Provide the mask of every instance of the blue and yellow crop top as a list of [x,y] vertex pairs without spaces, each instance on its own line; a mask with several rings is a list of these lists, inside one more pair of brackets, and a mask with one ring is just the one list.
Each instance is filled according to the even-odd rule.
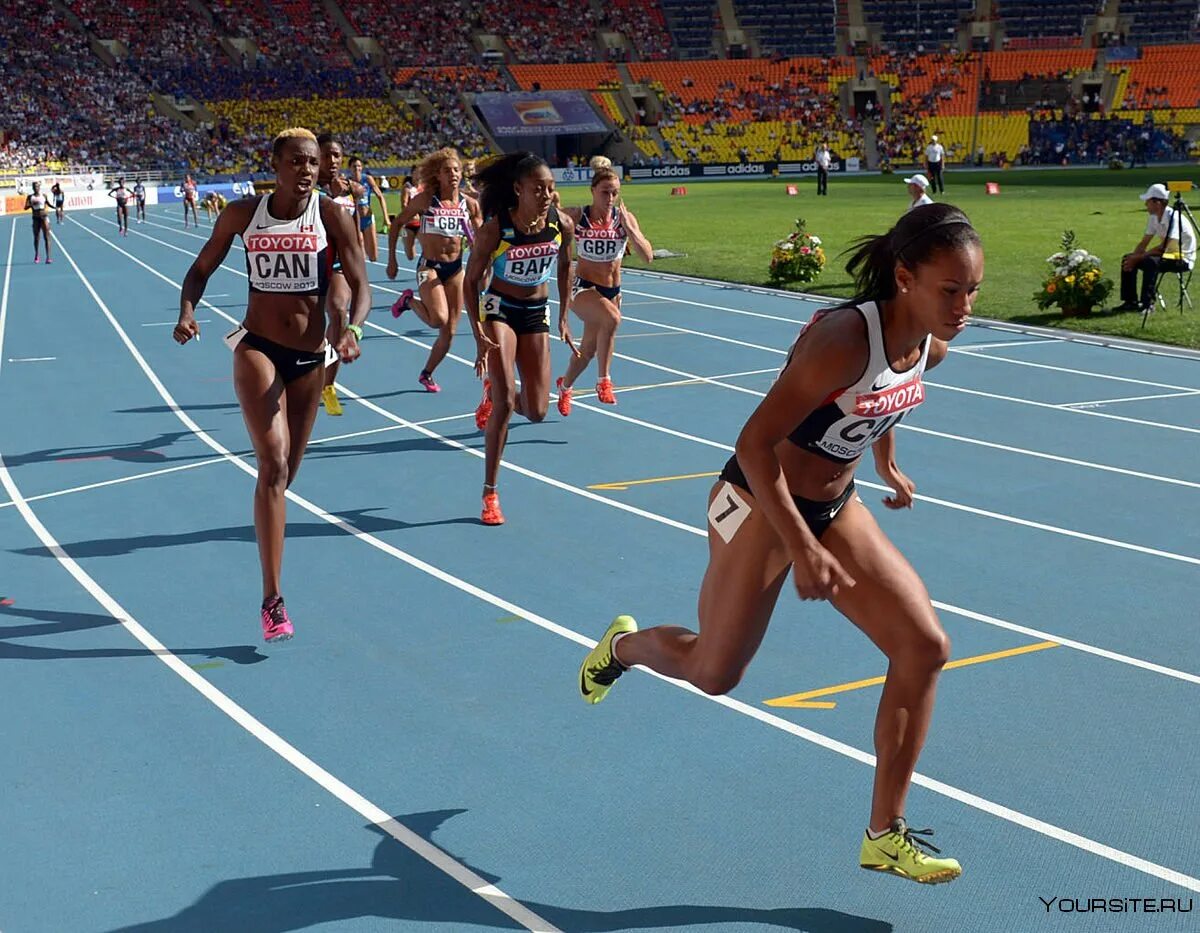
[[503,210],[497,217],[502,238],[494,251],[491,259],[494,277],[509,284],[525,287],[537,287],[546,283],[553,277],[563,238],[560,218],[556,208],[551,205],[544,228],[536,233],[523,233],[515,229],[509,211]]

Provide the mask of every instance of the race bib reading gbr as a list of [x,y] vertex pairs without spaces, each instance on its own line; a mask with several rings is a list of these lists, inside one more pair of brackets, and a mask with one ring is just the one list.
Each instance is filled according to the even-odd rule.
[[468,219],[465,211],[457,207],[434,207],[425,212],[422,216],[421,234],[435,234],[448,237],[466,236]]
[[627,238],[621,229],[585,228],[577,231],[577,252],[580,259],[598,263],[612,263],[618,261],[624,256]]

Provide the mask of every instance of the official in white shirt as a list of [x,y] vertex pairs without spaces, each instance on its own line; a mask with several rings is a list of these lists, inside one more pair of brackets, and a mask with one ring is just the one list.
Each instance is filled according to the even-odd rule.
[[832,158],[828,143],[823,143],[816,154],[815,159],[817,167],[817,195],[827,195],[828,180],[829,170],[832,162]]
[[[1163,184],[1153,184],[1139,197],[1145,204],[1149,216],[1144,235],[1133,251],[1122,258],[1121,291],[1122,304],[1115,309],[1121,311],[1146,310],[1152,308],[1156,292],[1155,287],[1157,276],[1163,272],[1188,271],[1194,267],[1196,255],[1196,231],[1185,215],[1168,206],[1169,192]],[[1139,300],[1137,285],[1137,270],[1144,272]],[[1156,237],[1162,240],[1156,247],[1147,248]],[[1172,251],[1165,258],[1164,253],[1169,245]]]
[[945,150],[938,140],[938,135],[932,135],[930,141],[925,150],[927,165],[928,175],[931,180],[934,191],[938,193],[944,192],[943,175],[942,177]]
[[930,183],[926,175],[918,173],[904,180],[912,200],[905,213],[917,207],[934,203],[927,193]]

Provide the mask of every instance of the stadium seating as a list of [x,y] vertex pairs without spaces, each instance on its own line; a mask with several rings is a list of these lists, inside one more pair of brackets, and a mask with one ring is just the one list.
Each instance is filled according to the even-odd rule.
[[717,0],[661,0],[663,12],[676,48],[681,58],[689,59],[712,57],[714,32],[718,18],[717,9]]
[[1132,14],[1132,24],[1127,41],[1138,44],[1164,43],[1168,44],[1185,42],[1190,38],[1194,41],[1200,25],[1200,6],[1193,0],[1140,0],[1136,3],[1124,5],[1121,12]]
[[[1099,44],[1169,39],[1175,42],[1119,52],[1080,47],[1081,26],[1103,5],[1097,0],[996,0],[991,9],[1007,30],[1006,50],[966,54],[945,49],[973,0],[946,0],[908,5],[862,0],[865,22],[882,27],[882,45],[860,60],[864,78],[877,78],[890,89],[887,114],[843,111],[841,84],[854,77],[855,61],[833,55],[837,31],[850,14],[838,0],[736,0],[722,10],[759,40],[773,58],[714,60],[723,19],[715,0],[617,0],[597,5],[537,0],[515,6],[495,0],[445,0],[431,13],[407,0],[197,0],[201,7],[173,7],[147,0],[64,0],[60,7],[29,0],[10,0],[0,27],[0,77],[6,92],[0,165],[71,158],[213,170],[261,168],[264,140],[285,124],[308,123],[347,134],[346,146],[376,160],[408,160],[447,142],[475,154],[490,146],[467,106],[465,95],[489,89],[579,89],[589,93],[598,111],[635,144],[641,157],[721,161],[810,158],[818,142],[829,141],[841,156],[865,151],[862,119],[875,122],[883,159],[919,160],[930,135],[938,132],[952,160],[1091,161],[1130,152],[1153,159],[1183,154],[1181,138],[1200,122],[1200,45],[1194,42],[1200,7],[1194,0],[1150,0],[1121,3],[1119,14],[1132,21],[1128,37],[1104,35]],[[627,77],[659,92],[662,119],[655,128],[628,124],[620,87]],[[1099,108],[1074,99],[1073,75],[1100,67],[1115,75]],[[153,111],[153,93],[199,102],[197,129]],[[514,62],[498,69],[483,67],[473,36],[488,31],[504,40]],[[372,36],[388,56],[390,68],[351,59],[350,35]],[[604,32],[620,32],[628,42],[630,62],[605,61]],[[103,64],[88,44],[91,37],[116,41],[117,65]],[[245,56],[224,38],[251,40]],[[414,101],[414,110],[392,101],[396,91]]]
[[944,3],[896,3],[891,0],[863,0],[862,6],[866,22],[882,26],[882,39],[887,45],[902,51],[936,51],[944,45],[953,43],[958,24],[963,15],[971,12],[975,5],[974,0],[950,0]]
[[735,5],[739,22],[745,27],[755,31],[764,49],[786,56],[816,56],[833,55],[836,47],[835,26],[835,0],[794,0],[783,4],[770,0],[736,0]]
[[565,65],[511,65],[509,70],[521,90],[533,90],[536,84],[543,90],[567,90],[576,89],[591,90],[622,83],[615,65],[608,63],[578,63]]
[[1073,37],[1077,40],[1082,33],[1086,19],[1096,15],[1102,6],[1101,0],[1014,0],[998,0],[993,4],[1006,25],[1007,36],[1037,38],[1053,37],[1060,38]]

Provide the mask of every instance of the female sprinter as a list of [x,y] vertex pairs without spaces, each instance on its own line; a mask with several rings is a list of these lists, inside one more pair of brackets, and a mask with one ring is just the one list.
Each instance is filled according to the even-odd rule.
[[[544,419],[549,403],[550,367],[548,303],[550,278],[557,273],[560,337],[576,353],[568,325],[571,244],[574,226],[569,217],[559,214],[552,204],[555,181],[545,161],[530,152],[518,151],[495,160],[474,177],[482,192],[483,225],[472,248],[465,282],[467,307],[477,344],[476,372],[484,378],[484,397],[475,415],[478,428],[486,430],[482,522],[491,526],[504,523],[495,484],[513,410],[537,423]],[[490,266],[492,277],[485,296],[479,294]],[[522,390],[517,394],[514,376],[519,372]]]
[[472,180],[477,170],[477,159],[467,159],[463,164],[463,177],[461,183],[461,189],[463,194],[468,197],[478,200],[480,197],[480,191],[474,184]]
[[[341,175],[342,145],[329,133],[323,133],[317,138],[321,156],[321,162],[318,178],[318,190],[327,196],[352,219],[360,246],[363,238],[357,219],[357,203],[363,187]],[[327,338],[332,343],[338,330],[348,319],[351,307],[351,289],[344,275],[340,255],[335,249],[327,300],[331,321]],[[325,369],[325,382],[322,392],[322,402],[327,415],[338,416],[344,414],[336,392],[335,381],[340,363],[336,361]],[[332,323],[334,314],[339,316],[339,324]]]
[[146,215],[146,200],[147,198],[145,186],[140,179],[135,184],[133,191],[135,199],[137,224],[145,223]]
[[429,392],[441,391],[432,374],[448,353],[456,330],[463,303],[463,239],[473,240],[482,223],[479,205],[473,198],[460,196],[461,164],[456,149],[444,148],[429,155],[417,166],[416,173],[422,189],[393,220],[389,228],[387,276],[394,279],[399,271],[395,250],[398,234],[411,217],[419,217],[421,225],[419,236],[422,255],[416,269],[419,298],[414,298],[412,289],[406,289],[391,308],[396,318],[411,306],[426,326],[439,330],[418,381]]
[[124,178],[119,178],[117,186],[109,190],[109,195],[115,199],[119,233],[124,236],[128,237],[128,200],[133,196],[131,190],[125,187]]
[[24,208],[31,211],[34,249],[34,264],[39,263],[39,233],[45,246],[46,264],[52,264],[50,241],[49,202],[47,196],[41,193],[41,181],[33,181],[32,186],[32,193],[27,196]]
[[210,222],[215,222],[215,218],[219,214],[218,203],[218,196],[216,191],[209,191],[201,200],[201,205],[205,207],[206,217]]
[[951,881],[962,872],[956,859],[930,857],[905,821],[905,800],[930,721],[938,675],[950,649],[922,581],[855,494],[853,475],[862,454],[872,445],[877,472],[896,493],[883,501],[890,508],[911,507],[914,485],[895,465],[894,425],[924,398],[922,373],[945,358],[947,343],[965,328],[983,273],[983,253],[978,235],[960,209],[937,203],[907,212],[886,235],[863,238],[846,268],[855,276],[858,296],[851,303],[817,314],[795,342],[781,375],[741,431],[735,451],[709,496],[709,563],[699,596],[699,633],[667,625],[640,631],[630,616],[618,616],[579,670],[579,686],[586,702],[598,703],[624,671],[637,664],[690,683],[714,696],[735,688],[760,645],[789,569],[800,599],[827,599],[886,655],[890,663],[874,729],[877,760],[869,824],[860,849],[860,866],[925,883]]
[[386,220],[386,201],[378,182],[374,176],[365,171],[363,160],[357,156],[350,159],[350,180],[361,187],[362,191],[356,202],[358,221],[363,240],[364,252],[367,260],[375,263],[378,259],[378,244],[375,219],[372,206],[372,194],[376,195],[383,206]]
[[261,619],[264,637],[268,642],[290,638],[294,631],[281,595],[280,580],[285,528],[285,492],[295,478],[315,420],[322,385],[330,251],[337,250],[353,295],[352,324],[342,327],[342,318],[329,307],[337,353],[348,364],[360,356],[361,325],[370,311],[370,294],[356,227],[348,214],[314,189],[321,153],[311,131],[289,128],[276,137],[272,146],[276,185],[273,195],[248,197],[232,203],[219,215],[210,237],[185,277],[174,339],[182,345],[200,332],[193,313],[211,274],[220,266],[236,235],[243,238],[249,275],[249,295],[245,320],[226,340],[236,343],[233,362],[235,388],[257,458],[258,477],[254,498],[254,520],[262,570],[263,596]]
[[57,224],[61,225],[64,221],[65,203],[65,194],[59,182],[56,181],[51,188],[51,193]]
[[597,398],[604,404],[616,404],[610,373],[616,330],[620,322],[619,306],[621,267],[627,244],[646,262],[653,261],[653,247],[642,233],[635,217],[619,200],[621,180],[612,168],[602,167],[594,170],[591,183],[592,203],[590,207],[567,209],[574,224],[577,256],[576,274],[572,288],[571,308],[584,323],[579,355],[571,357],[565,375],[557,379],[558,411],[564,418],[570,415],[572,387],[594,356],[598,358]]
[[188,221],[188,212],[190,208],[195,226],[199,227],[197,207],[197,186],[191,175],[187,174],[181,188],[183,200],[184,220],[184,228],[186,229]]
[[[413,217],[405,226],[405,235],[404,248],[406,257],[411,262],[414,258],[414,253],[416,238],[420,228],[419,218]],[[412,176],[404,176],[401,192],[401,209],[405,208],[412,199],[419,193],[419,189]]]

